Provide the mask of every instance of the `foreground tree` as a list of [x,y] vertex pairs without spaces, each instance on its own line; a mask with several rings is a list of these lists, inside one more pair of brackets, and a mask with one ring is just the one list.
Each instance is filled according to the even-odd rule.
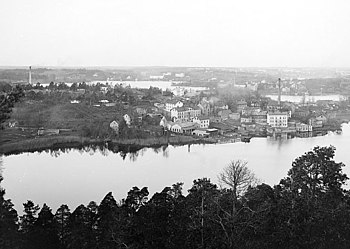
[[186,212],[185,215],[189,218],[185,228],[187,231],[186,240],[185,242],[187,247],[192,248],[210,248],[214,246],[219,247],[218,242],[219,244],[218,238],[216,235],[216,231],[218,231],[218,224],[212,220],[217,211],[216,201],[219,197],[219,190],[216,185],[210,182],[210,179],[206,178],[201,178],[203,179],[194,180],[191,189],[188,190],[189,193],[186,197],[185,208],[184,212]]
[[282,180],[279,185],[275,187],[275,192],[277,196],[277,207],[279,210],[278,214],[280,222],[278,229],[284,230],[290,244],[297,247],[320,248],[343,248],[344,242],[348,240],[350,231],[348,225],[339,226],[343,221],[344,218],[349,216],[349,203],[346,201],[347,197],[347,191],[342,188],[348,178],[342,171],[343,163],[338,163],[333,160],[335,153],[335,149],[332,145],[328,147],[316,147],[295,160],[292,164],[292,168],[288,173],[288,177]]
[[66,244],[68,249],[91,249],[96,248],[96,240],[95,221],[94,212],[92,212],[90,208],[83,205],[79,205],[71,214],[68,219],[68,223],[67,228],[69,232]]
[[30,249],[31,248],[35,248],[35,245],[33,241],[34,226],[37,220],[37,214],[40,209],[38,205],[35,205],[33,201],[29,200],[27,202],[23,204],[24,210],[23,209],[24,214],[20,217],[20,230],[22,237],[22,248],[26,248]]
[[58,236],[62,246],[62,248],[66,248],[66,246],[68,243],[67,239],[68,239],[69,232],[68,227],[68,221],[71,214],[69,209],[67,205],[61,205],[57,210],[54,217],[55,223],[57,227],[56,229],[58,234]]
[[237,200],[248,188],[256,185],[258,181],[254,174],[249,169],[247,166],[248,163],[245,161],[238,160],[236,161],[231,161],[229,165],[227,165],[219,175],[218,179],[220,183],[223,187],[228,187],[230,193],[231,193],[233,204],[233,212],[235,212]]
[[[18,248],[19,245],[18,240],[19,239],[18,232],[18,227],[17,222],[18,218],[16,210],[13,207],[11,200],[4,199],[5,191],[0,185],[0,248],[3,249],[9,249]],[[3,179],[1,175],[0,176],[0,184]]]

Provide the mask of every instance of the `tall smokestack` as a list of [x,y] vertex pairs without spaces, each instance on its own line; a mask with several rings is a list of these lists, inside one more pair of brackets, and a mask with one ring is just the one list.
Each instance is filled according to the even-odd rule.
[[29,79],[28,82],[30,86],[32,84],[31,75],[31,66],[29,66]]
[[281,78],[278,78],[278,105],[281,110]]

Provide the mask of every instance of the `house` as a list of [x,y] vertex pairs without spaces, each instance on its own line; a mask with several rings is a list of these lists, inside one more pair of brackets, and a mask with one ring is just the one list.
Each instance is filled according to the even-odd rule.
[[191,122],[186,122],[184,123],[175,123],[175,124],[171,126],[170,130],[173,132],[183,134],[191,135],[193,131],[197,129],[199,125]]
[[209,135],[210,136],[217,136],[219,134],[219,130],[215,128],[209,128],[211,129],[206,129],[206,131]]
[[217,133],[223,135],[229,133],[234,132],[235,128],[236,127],[231,126],[230,124],[219,122],[215,123],[211,123],[210,125],[210,129],[211,128],[217,129]]
[[204,116],[200,116],[198,117],[194,117],[192,121],[192,122],[197,123],[198,123],[200,128],[209,128],[210,121],[209,117]]
[[237,102],[237,112],[239,113],[243,112],[241,111],[247,107],[247,102],[243,100],[241,100]]
[[280,106],[277,101],[269,101],[266,107],[269,112],[279,111],[280,110]]
[[261,105],[259,101],[260,100],[253,100],[250,102],[250,106],[253,107],[261,107]]
[[298,117],[307,117],[310,113],[309,109],[305,108],[299,108],[295,110],[293,114],[293,116]]
[[172,109],[176,108],[183,107],[184,104],[182,104],[184,103],[178,100],[170,100],[172,101],[167,101],[165,105],[166,112],[167,110],[169,113]]
[[108,92],[109,88],[108,86],[101,86],[100,89],[101,92],[105,94]]
[[164,79],[164,75],[151,75],[148,77],[152,80],[160,80]]
[[289,113],[285,112],[268,112],[267,115],[267,124],[268,124],[272,127],[280,127],[278,128],[288,127],[288,121]]
[[154,103],[154,106],[158,109],[164,109],[165,108],[165,104],[161,103]]
[[310,125],[298,122],[298,123],[295,124],[296,130],[298,132],[312,132],[312,126]]
[[183,73],[176,73],[175,76],[177,78],[181,78],[185,77],[185,74]]
[[126,125],[130,126],[131,124],[131,117],[127,114],[126,113],[123,117],[124,121],[125,121]]
[[165,117],[163,116],[161,120],[159,125],[165,128],[167,128],[168,123]]
[[177,86],[176,88],[172,90],[172,93],[176,96],[184,96],[185,94],[185,88]]
[[315,128],[322,128],[324,124],[325,123],[321,120],[323,119],[319,119],[319,121],[317,118],[313,117],[309,119],[309,125]]
[[178,120],[182,121],[180,122],[185,122],[190,121],[195,117],[197,117],[201,115],[201,111],[199,108],[185,107],[177,107],[179,108],[175,108],[171,109],[170,114],[171,119]]
[[192,136],[193,135],[200,137],[209,137],[209,134],[206,129],[196,129],[192,132]]
[[109,124],[110,128],[114,130],[114,132],[118,134],[119,132],[119,123],[117,121],[113,120],[110,124],[110,126]]
[[61,132],[60,131],[59,129],[47,129],[42,128],[38,129],[37,135],[39,136],[40,135],[57,135]]
[[10,121],[8,122],[8,126],[11,128],[17,127],[19,124],[19,122],[15,120]]
[[105,99],[101,100],[100,99],[99,103],[104,104],[110,103],[109,102],[109,101]]
[[240,88],[246,88],[247,86],[248,85],[244,82],[236,82],[232,85],[235,87]]
[[267,123],[267,112],[265,111],[260,111],[262,112],[254,113],[252,115],[252,122],[257,123],[255,124],[266,125]]
[[252,116],[248,115],[242,115],[241,118],[241,123],[252,123],[253,119],[252,120]]
[[261,108],[259,107],[245,107],[241,112],[242,115],[253,115],[253,114],[261,112]]

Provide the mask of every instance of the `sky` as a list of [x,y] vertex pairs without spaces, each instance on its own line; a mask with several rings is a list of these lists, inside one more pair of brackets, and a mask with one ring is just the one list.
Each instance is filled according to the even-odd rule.
[[225,67],[350,67],[350,1],[345,0],[206,0],[0,0],[0,66],[103,66],[162,66]]

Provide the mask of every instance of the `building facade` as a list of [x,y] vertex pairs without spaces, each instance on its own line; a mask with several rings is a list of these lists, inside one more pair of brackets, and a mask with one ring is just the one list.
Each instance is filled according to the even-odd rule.
[[267,115],[267,125],[268,123],[271,127],[275,127],[284,128],[288,127],[288,120],[289,114],[286,112],[271,112],[273,113],[268,112]]

